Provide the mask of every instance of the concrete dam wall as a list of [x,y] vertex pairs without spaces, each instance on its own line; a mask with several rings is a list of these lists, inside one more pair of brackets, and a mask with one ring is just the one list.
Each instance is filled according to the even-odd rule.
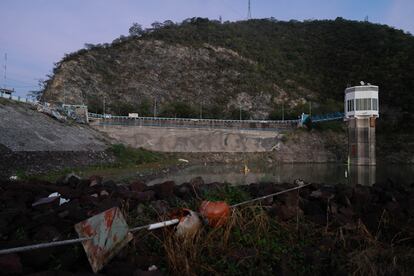
[[261,152],[272,151],[280,142],[280,140],[283,135],[279,132],[274,131],[254,130],[216,129],[190,128],[168,127],[108,125],[92,124],[93,128],[105,133],[110,137],[122,143],[124,143],[136,148],[140,147],[151,150],[169,152]]

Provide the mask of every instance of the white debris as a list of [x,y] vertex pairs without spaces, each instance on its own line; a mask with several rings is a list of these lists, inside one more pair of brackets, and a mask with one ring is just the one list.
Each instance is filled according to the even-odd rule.
[[158,270],[157,266],[153,265],[149,267],[148,270],[149,271],[154,271]]
[[10,176],[9,180],[13,180],[14,181],[18,180],[18,176],[14,175]]
[[180,159],[177,160],[180,162],[190,163],[189,162],[189,161],[185,159],[180,158]]
[[201,221],[199,217],[196,212],[189,210],[185,210],[189,213],[186,216],[181,218],[179,223],[176,228],[176,235],[179,237],[183,237],[190,238],[195,236],[195,235],[201,227]]
[[70,201],[70,199],[66,199],[60,196],[62,195],[57,192],[55,192],[51,194],[47,197],[49,198],[52,198],[59,197],[59,205],[61,205]]
[[100,192],[100,196],[109,196],[109,193],[105,190],[103,190]]

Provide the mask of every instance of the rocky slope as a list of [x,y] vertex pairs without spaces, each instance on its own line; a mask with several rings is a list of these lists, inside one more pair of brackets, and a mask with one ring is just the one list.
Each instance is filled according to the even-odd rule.
[[17,173],[32,174],[48,172],[51,170],[60,170],[70,167],[79,167],[113,160],[113,158],[104,151],[109,146],[109,139],[102,134],[84,125],[73,124],[60,122],[44,114],[37,111],[31,105],[0,99],[0,178],[7,177]]
[[[253,203],[249,206],[239,206],[232,211],[230,217],[222,227],[214,229],[204,224],[194,239],[174,239],[174,228],[135,233],[133,240],[106,265],[98,275],[211,275],[213,270],[216,274],[233,275],[355,275],[413,275],[414,245],[412,238],[414,227],[414,186],[400,184],[389,181],[368,186],[351,186],[332,183],[326,184],[314,184]],[[0,250],[30,244],[78,237],[73,225],[112,207],[120,207],[130,227],[167,219],[178,214],[177,208],[184,207],[197,211],[202,200],[223,201],[232,204],[282,191],[298,185],[286,183],[253,183],[243,186],[220,183],[205,183],[199,176],[186,183],[164,182],[151,186],[139,181],[117,183],[95,176],[89,179],[80,179],[73,175],[55,183],[40,181],[0,181]],[[3,275],[93,275],[81,244],[70,245],[0,256],[0,268]],[[57,191],[67,202],[60,205],[58,197],[42,205],[39,200]],[[149,266],[156,269],[148,272]]]
[[272,96],[284,92],[274,84],[271,90],[253,95],[246,86],[240,84],[242,79],[255,78],[257,63],[243,57],[231,50],[206,44],[199,48],[171,44],[156,40],[132,40],[114,47],[93,50],[73,60],[62,63],[53,79],[50,83],[44,95],[45,100],[54,102],[79,103],[85,102],[91,107],[91,111],[101,112],[103,107],[103,97],[105,97],[107,111],[117,114],[133,111],[141,113],[152,113],[154,102],[158,105],[158,112],[164,112],[169,108],[169,104],[182,102],[185,109],[191,102],[190,112],[195,113],[187,115],[199,116],[195,109],[202,111],[205,116],[209,115],[213,116],[215,112],[238,110],[240,103],[247,110],[255,110],[254,117],[261,118],[266,118],[270,108]]
[[106,137],[100,133],[84,125],[65,123],[60,122],[46,115],[35,110],[29,105],[17,103],[7,100],[0,101],[0,145],[3,145],[13,151],[103,151],[107,146]]

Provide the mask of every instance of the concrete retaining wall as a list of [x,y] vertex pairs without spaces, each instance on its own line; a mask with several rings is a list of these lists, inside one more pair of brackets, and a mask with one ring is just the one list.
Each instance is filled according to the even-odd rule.
[[143,126],[122,126],[116,125],[110,126],[97,124],[92,126],[96,129],[105,133],[112,138],[136,148],[141,147],[151,150],[169,152],[262,152],[271,151],[278,143],[283,135],[278,132],[268,131],[206,129],[186,128],[153,127]]

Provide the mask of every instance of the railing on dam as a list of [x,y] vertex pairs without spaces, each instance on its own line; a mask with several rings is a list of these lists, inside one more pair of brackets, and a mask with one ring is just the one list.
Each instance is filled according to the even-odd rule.
[[27,103],[33,104],[37,104],[38,102],[37,100],[33,100],[29,98],[17,96],[13,96],[13,95],[1,92],[0,93],[0,98],[3,98],[15,101]]
[[198,128],[223,129],[254,130],[267,130],[272,131],[296,128],[299,120],[243,120],[231,120],[209,119],[179,118],[146,117],[139,117],[117,116],[106,114],[105,115],[93,113],[89,113],[89,119],[99,119],[98,125],[112,125],[135,126],[145,126],[168,127]]

